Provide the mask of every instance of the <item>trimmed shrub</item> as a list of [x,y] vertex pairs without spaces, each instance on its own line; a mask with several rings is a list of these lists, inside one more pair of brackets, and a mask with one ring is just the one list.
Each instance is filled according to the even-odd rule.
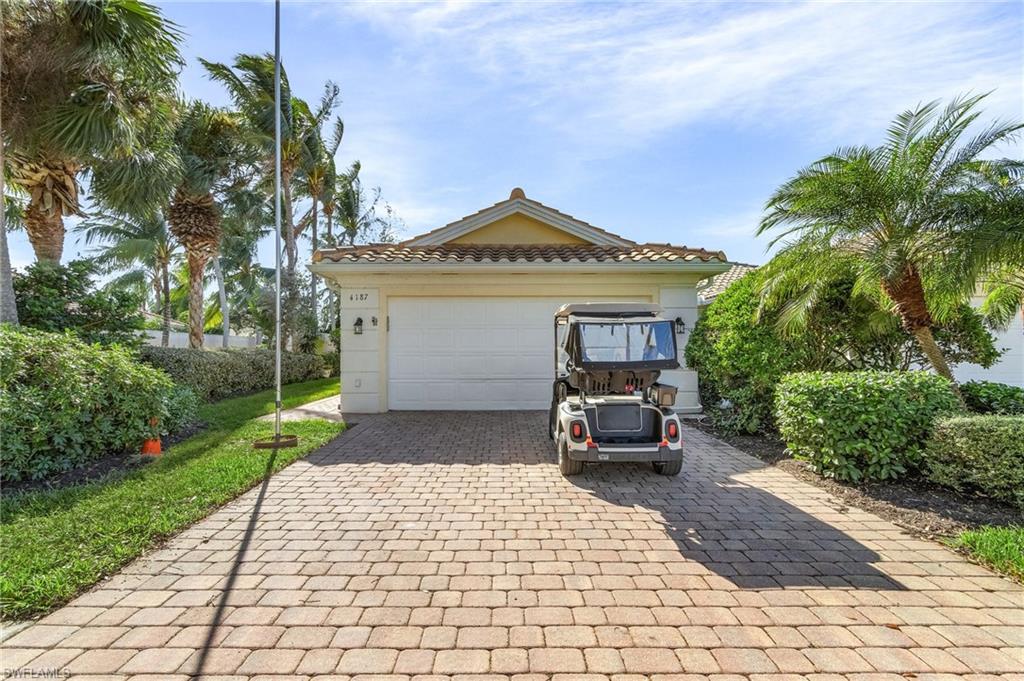
[[55,333],[70,331],[87,343],[99,342],[105,345],[117,344],[137,349],[142,343],[143,318],[139,310],[141,299],[135,292],[114,288],[97,288],[93,278],[99,271],[93,262],[80,260],[71,262],[64,266],[49,262],[37,262],[14,274],[13,281],[19,321],[22,326]]
[[[177,384],[191,388],[200,400],[213,401],[270,388],[274,386],[274,351],[260,348],[249,349],[205,350],[144,346],[141,350],[142,359],[149,364],[167,372]],[[323,376],[323,359],[318,355],[284,352],[281,361],[282,384],[311,380]]]
[[787,375],[781,380],[776,397],[776,420],[781,436],[794,456],[808,461],[817,473],[840,480],[891,479],[899,477],[919,462],[920,454],[935,418],[940,415],[956,413],[960,409],[958,400],[946,379],[924,371],[904,372],[807,372]]
[[[704,310],[690,337],[685,354],[688,366],[698,371],[700,395],[703,406],[717,427],[733,432],[772,431],[775,388],[785,373],[801,371],[907,370],[926,361],[916,340],[904,330],[895,315],[879,308],[876,301],[856,291],[852,277],[834,281],[817,292],[802,324],[794,324],[781,331],[778,322],[786,312],[776,300],[762,300],[762,286],[775,263],[736,280]],[[935,329],[935,339],[949,363],[971,362],[988,367],[1000,356],[978,313],[963,304],[943,327]]]
[[924,467],[928,478],[937,483],[961,491],[972,491],[1010,503],[1024,510],[1024,416],[990,415],[974,415],[939,419],[934,427],[924,452]]
[[961,393],[968,408],[973,412],[983,414],[994,414],[1019,415],[1024,414],[1024,388],[1017,387],[996,382],[984,381],[972,381],[960,385]]
[[162,434],[173,434],[194,423],[198,420],[199,399],[191,388],[174,384],[165,401],[166,409],[166,415],[161,424],[160,430]]
[[0,474],[4,480],[37,479],[74,468],[102,456],[130,449],[135,451],[144,439],[157,436],[160,427],[151,427],[148,422],[154,417],[163,422],[173,384],[167,374],[135,361],[126,349],[86,344],[71,334],[56,334],[1,325],[0,330],[0,455]]
[[326,375],[329,377],[338,377],[340,373],[339,354],[335,351],[323,352],[322,357],[325,367]]
[[698,372],[700,395],[703,406],[718,426],[728,431],[752,433],[772,429],[772,414],[776,385],[784,374],[802,367],[805,353],[800,344],[786,342],[779,338],[770,322],[755,323],[755,315],[759,302],[759,279],[756,273],[749,273],[732,284],[707,307],[691,334],[685,350],[686,365]]

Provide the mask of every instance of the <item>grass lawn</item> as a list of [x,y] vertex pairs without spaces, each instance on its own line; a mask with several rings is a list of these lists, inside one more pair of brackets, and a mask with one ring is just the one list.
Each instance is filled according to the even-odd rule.
[[[208,429],[168,449],[159,460],[122,476],[55,491],[29,492],[6,496],[0,503],[0,605],[3,620],[27,618],[56,608],[158,544],[254,486],[265,476],[273,452],[251,448],[252,440],[272,435],[274,423],[257,418],[273,411],[273,390],[202,406],[199,417],[209,424]],[[331,440],[344,428],[340,423],[309,420],[288,422],[286,432],[300,435],[299,447],[279,450],[271,465],[275,472]],[[338,393],[337,379],[331,378],[284,386],[282,400],[286,409]]]
[[957,540],[957,545],[966,549],[980,562],[999,572],[1024,581],[1024,527],[986,527],[962,533]]

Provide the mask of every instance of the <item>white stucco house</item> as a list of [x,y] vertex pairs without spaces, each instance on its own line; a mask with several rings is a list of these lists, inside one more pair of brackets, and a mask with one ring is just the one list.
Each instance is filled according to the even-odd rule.
[[[960,364],[952,368],[958,382],[965,382],[975,380],[994,381],[1024,388],[1024,309],[1011,320],[1007,328],[993,331],[996,348],[1005,351],[997,363],[988,368],[972,364]],[[984,301],[979,295],[971,301],[976,308]]]
[[[667,318],[677,320],[677,344],[681,354],[698,315],[697,282],[730,268],[723,252],[661,243],[640,243],[597,227],[531,199],[518,187],[507,199],[431,231],[395,244],[374,244],[317,250],[310,268],[341,296],[341,373],[343,410],[352,413],[372,413],[390,410],[445,410],[546,409],[550,403],[554,361],[553,312],[565,302],[638,301],[660,303]],[[685,368],[664,374],[663,381],[679,386],[677,409],[692,412],[700,411],[696,373]]]

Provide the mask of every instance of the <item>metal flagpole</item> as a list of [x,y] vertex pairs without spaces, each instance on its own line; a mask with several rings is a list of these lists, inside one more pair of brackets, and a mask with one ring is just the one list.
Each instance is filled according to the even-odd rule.
[[281,319],[281,196],[282,184],[281,161],[281,70],[280,47],[280,0],[275,0],[274,96],[275,118],[275,193],[274,197],[275,217],[275,439],[281,439],[281,332],[282,328]]
[[275,236],[275,424],[274,437],[270,440],[255,441],[254,446],[259,449],[272,449],[297,446],[296,436],[282,436],[281,429],[282,416],[281,377],[282,328],[281,313],[281,202],[282,184],[281,161],[281,68],[280,45],[280,0],[275,0],[274,78],[275,138],[275,188],[274,192]]

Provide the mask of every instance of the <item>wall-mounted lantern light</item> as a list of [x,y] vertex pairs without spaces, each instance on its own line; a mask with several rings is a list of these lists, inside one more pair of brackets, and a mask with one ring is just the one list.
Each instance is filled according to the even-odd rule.
[[372,327],[376,328],[378,325],[378,321],[377,317],[373,316],[371,319],[371,323]]
[[354,331],[354,334],[359,335],[363,333],[363,321],[361,317],[360,317],[355,320],[353,331]]
[[680,317],[676,317],[674,321],[675,329],[676,334],[684,334],[686,330],[686,322]]

